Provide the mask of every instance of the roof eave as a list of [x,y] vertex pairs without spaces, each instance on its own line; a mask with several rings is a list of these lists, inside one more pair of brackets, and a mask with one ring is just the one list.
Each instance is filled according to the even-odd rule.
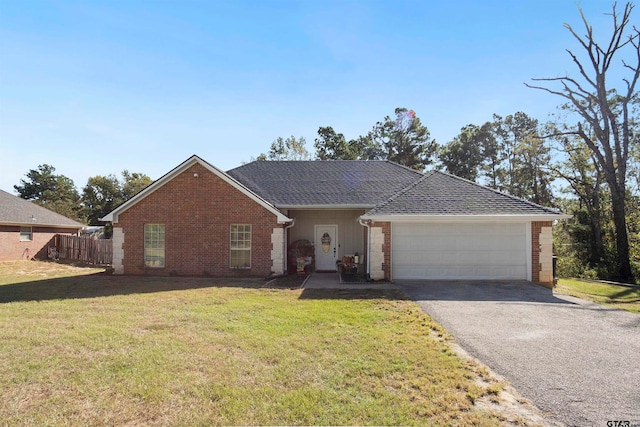
[[272,212],[276,216],[278,224],[284,224],[293,221],[283,214],[272,204],[223,171],[205,161],[196,155],[194,155],[189,158],[130,199],[100,219],[100,221],[118,223],[118,215],[125,211],[160,188],[167,182],[171,180],[183,172],[194,164],[200,164],[233,187],[245,194],[257,203]]
[[371,209],[375,207],[375,205],[367,204],[309,204],[305,205],[278,205],[278,208],[283,209],[299,210],[302,209],[309,210],[320,209],[324,210],[335,209],[343,210],[354,209]]
[[568,219],[573,216],[559,213],[557,214],[548,213],[546,214],[495,214],[489,215],[485,214],[481,215],[457,215],[453,214],[431,215],[385,214],[375,215],[377,214],[365,214],[360,217],[363,220],[393,222],[449,222],[453,221],[458,222],[496,222],[494,221],[507,222],[538,221],[551,221]]
[[0,225],[18,226],[39,227],[52,227],[56,228],[77,229],[83,229],[88,226],[81,224],[76,225],[64,224],[38,223],[36,222],[20,222],[4,221],[0,221]]

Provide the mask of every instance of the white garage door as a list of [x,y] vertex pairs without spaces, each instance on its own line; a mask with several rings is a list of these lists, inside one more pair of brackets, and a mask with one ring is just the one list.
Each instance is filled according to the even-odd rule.
[[528,266],[527,259],[527,224],[503,223],[458,224],[450,223],[393,223],[392,228],[392,274],[394,279],[527,279]]

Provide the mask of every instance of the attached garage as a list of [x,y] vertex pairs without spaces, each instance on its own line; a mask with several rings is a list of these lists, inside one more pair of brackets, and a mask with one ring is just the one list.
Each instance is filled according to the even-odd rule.
[[369,255],[368,271],[372,279],[409,280],[530,280],[550,287],[554,285],[552,228],[554,221],[570,217],[556,211],[445,173],[431,171],[389,199],[360,217],[360,223],[368,227]]
[[445,279],[449,280],[462,279],[518,279],[531,280],[531,256],[530,223],[494,222],[473,223],[469,222],[426,222],[422,223],[406,222],[393,222],[391,228],[392,260],[392,279]]

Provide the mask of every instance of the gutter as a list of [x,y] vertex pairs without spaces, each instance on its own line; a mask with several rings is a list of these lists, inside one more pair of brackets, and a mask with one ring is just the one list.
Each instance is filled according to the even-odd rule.
[[366,264],[366,274],[367,278],[369,278],[370,270],[370,248],[371,242],[370,229],[370,225],[371,221],[366,219],[364,223],[363,220],[361,216],[358,220],[359,224],[367,228],[367,233]]
[[284,227],[284,234],[283,238],[284,252],[283,250],[284,256],[283,262],[284,264],[283,275],[288,275],[288,239],[287,230],[291,228],[295,225],[295,218],[293,218],[290,224]]
[[567,219],[571,218],[571,215],[561,214],[540,214],[520,215],[516,214],[478,215],[404,215],[400,214],[394,215],[376,215],[374,214],[370,215],[364,214],[361,218],[368,221],[401,222],[422,222],[426,221],[433,222],[510,222],[537,221],[553,221]]

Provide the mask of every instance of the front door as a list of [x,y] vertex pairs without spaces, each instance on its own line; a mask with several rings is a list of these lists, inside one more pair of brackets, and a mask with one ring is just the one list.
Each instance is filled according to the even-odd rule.
[[337,225],[315,225],[315,252],[316,270],[321,271],[336,271],[336,262],[338,255],[337,251],[338,247],[337,234]]

